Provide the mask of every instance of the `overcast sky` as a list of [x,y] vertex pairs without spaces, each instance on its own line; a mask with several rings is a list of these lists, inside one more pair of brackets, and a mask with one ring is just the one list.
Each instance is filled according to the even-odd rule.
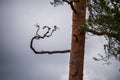
[[[35,42],[35,47],[39,50],[55,50],[70,49],[71,45],[71,34],[72,16],[72,12],[69,6],[69,5],[66,4],[62,6],[55,7],[51,6],[49,2],[53,0],[0,0],[0,80],[68,80],[69,72],[69,53],[65,54],[61,54],[47,55],[49,54],[41,55],[35,55],[31,49],[29,47],[31,38],[35,35],[35,32],[37,28],[33,25],[38,24],[42,27],[46,25],[47,26],[54,27],[52,26],[57,25],[60,29],[54,33],[52,37],[44,40],[40,40]],[[109,65],[104,65],[103,66],[104,62],[97,62],[92,59],[92,57],[100,57],[96,54],[104,54],[103,46],[106,42],[103,37],[100,37],[87,35],[86,37],[85,52],[85,58],[84,63],[85,61],[84,68],[84,80],[119,80],[120,78],[120,74],[119,69],[120,67],[119,62],[115,61],[112,60],[112,64],[108,66]]]

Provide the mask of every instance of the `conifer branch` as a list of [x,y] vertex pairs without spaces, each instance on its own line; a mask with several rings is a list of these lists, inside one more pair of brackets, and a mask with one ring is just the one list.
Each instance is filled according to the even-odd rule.
[[116,38],[120,43],[120,35],[116,33],[104,31],[98,31],[91,29],[87,28],[85,29],[87,33],[88,32],[89,32],[96,35],[101,36],[108,35],[106,36],[111,37]]

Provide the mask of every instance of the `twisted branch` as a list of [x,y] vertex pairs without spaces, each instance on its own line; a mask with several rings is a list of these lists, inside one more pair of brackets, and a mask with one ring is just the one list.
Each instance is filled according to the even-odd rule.
[[[44,51],[42,50],[42,51],[36,51],[35,48],[33,47],[33,42],[34,40],[44,39],[44,38],[48,37],[48,38],[51,37],[54,32],[55,31],[58,29],[57,26],[54,26],[54,29],[51,31],[51,33],[50,33],[51,28],[47,26],[44,26],[43,29],[48,29],[45,34],[42,36],[38,34],[38,31],[40,30],[40,26],[38,24],[37,25],[35,25],[38,28],[34,37],[33,36],[30,43],[30,47],[33,51],[35,54],[57,54],[57,53],[69,53],[71,51],[68,49],[68,50]],[[50,34],[49,33],[50,33]]]

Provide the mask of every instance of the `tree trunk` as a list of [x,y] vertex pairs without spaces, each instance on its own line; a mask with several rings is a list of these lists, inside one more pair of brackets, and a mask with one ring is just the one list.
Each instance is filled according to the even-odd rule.
[[73,17],[72,21],[73,19],[72,32],[72,42],[71,47],[70,62],[70,67],[69,80],[83,80],[83,74],[84,58],[84,53],[85,37],[85,32],[81,30],[82,25],[81,27],[81,25],[85,22],[86,12],[86,0],[81,0],[78,2],[74,2],[74,7],[78,14],[77,14],[73,12]]

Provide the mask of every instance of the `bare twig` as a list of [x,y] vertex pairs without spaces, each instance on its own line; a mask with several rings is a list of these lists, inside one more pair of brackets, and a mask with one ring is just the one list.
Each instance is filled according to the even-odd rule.
[[[44,30],[45,28],[48,29],[47,32],[43,36],[40,36],[38,33],[38,32],[40,30],[40,26],[37,24],[37,25],[34,25],[39,29],[37,29],[36,34],[34,37],[33,36],[30,43],[30,47],[33,51],[35,54],[57,54],[57,53],[69,53],[70,51],[69,49],[68,50],[56,50],[56,51],[36,51],[35,48],[33,47],[33,42],[35,40],[43,39],[47,37],[51,37],[54,31],[56,31],[58,29],[57,26],[54,26],[54,28],[51,33],[50,33],[51,28],[47,26],[45,26],[43,27]],[[50,33],[50,34],[49,33]]]
[[75,2],[79,2],[79,0],[75,1],[71,0],[62,0],[65,2],[69,4],[74,13],[78,14],[78,13],[74,7],[73,3]]
[[64,53],[69,53],[71,51],[69,50],[63,50],[59,51],[61,50],[51,51],[36,51],[33,46],[33,41],[36,39],[38,39],[38,36],[34,36],[31,40],[30,47],[33,51],[35,54],[51,54]]

